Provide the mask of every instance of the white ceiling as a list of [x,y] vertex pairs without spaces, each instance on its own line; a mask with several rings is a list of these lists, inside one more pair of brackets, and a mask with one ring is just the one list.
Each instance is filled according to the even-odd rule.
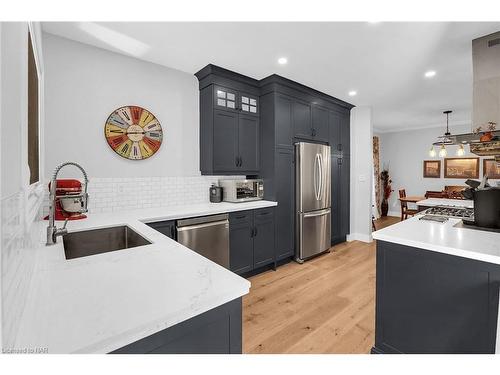
[[[356,105],[369,105],[373,107],[373,123],[376,130],[387,131],[438,126],[444,123],[443,110],[450,109],[454,111],[450,119],[451,124],[470,123],[472,103],[472,67],[471,40],[500,30],[500,22],[494,23],[462,22],[458,23],[373,23],[351,22],[313,23],[156,23],[135,22],[112,23],[52,22],[43,24],[44,31],[193,74],[207,64],[212,63],[257,79],[276,73]],[[434,70],[438,73],[431,80],[423,77],[426,70]],[[288,65],[280,66],[276,60],[282,56],[288,57]],[[352,98],[346,94],[355,89],[359,94]]]

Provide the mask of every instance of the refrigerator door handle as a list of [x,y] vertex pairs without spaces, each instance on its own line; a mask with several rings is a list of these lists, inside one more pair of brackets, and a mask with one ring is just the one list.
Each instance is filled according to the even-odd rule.
[[318,196],[318,200],[322,200],[323,198],[323,185],[324,181],[323,172],[323,159],[321,154],[318,154],[319,170],[319,183]]
[[319,192],[318,181],[319,177],[318,175],[320,171],[319,168],[319,154],[315,154],[314,169],[313,175],[314,191],[316,200],[319,200]]
[[323,216],[329,214],[331,210],[329,209],[331,208],[326,208],[328,209],[319,210],[321,211],[316,211],[308,213],[304,213],[303,217],[306,218],[321,216]]

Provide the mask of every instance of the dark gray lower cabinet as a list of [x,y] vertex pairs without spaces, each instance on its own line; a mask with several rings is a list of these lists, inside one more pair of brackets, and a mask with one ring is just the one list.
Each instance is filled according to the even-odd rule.
[[275,231],[274,208],[265,208],[254,210],[230,213],[230,270],[238,274],[242,274],[275,262]]
[[173,221],[166,221],[150,223],[145,224],[165,235],[173,239],[176,239],[175,221],[171,220]]
[[161,331],[116,350],[111,354],[242,354],[242,302],[239,298],[192,318]]
[[424,354],[437,353],[449,354],[454,353],[495,353],[499,299],[500,265],[435,252],[377,240],[376,279],[376,330],[375,345],[372,349],[372,353],[420,353]]
[[253,267],[254,269],[273,263],[275,258],[275,230],[274,209],[262,209],[254,211],[254,252]]
[[340,158],[336,155],[332,154],[331,159],[331,241],[332,245],[346,241],[341,234],[340,220],[341,222],[340,213],[341,208],[340,195],[340,189],[341,181],[340,177],[341,167],[341,162]]
[[253,266],[253,212],[251,211],[240,211],[242,212],[230,213],[230,270],[238,274],[242,274],[252,270]]
[[339,183],[340,187],[339,210],[339,218],[340,234],[343,242],[346,240],[346,236],[350,233],[350,157],[344,155],[340,160],[340,178]]

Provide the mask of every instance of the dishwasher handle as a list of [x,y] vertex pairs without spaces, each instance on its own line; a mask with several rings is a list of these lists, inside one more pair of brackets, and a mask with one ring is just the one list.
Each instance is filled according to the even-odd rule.
[[180,232],[190,230],[205,228],[213,226],[227,225],[228,228],[229,226],[229,220],[226,219],[226,220],[211,222],[193,225],[183,226],[181,227],[177,226],[177,231]]

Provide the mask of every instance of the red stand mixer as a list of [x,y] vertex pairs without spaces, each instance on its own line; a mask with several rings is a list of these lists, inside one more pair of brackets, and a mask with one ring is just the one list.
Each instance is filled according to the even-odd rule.
[[[84,203],[82,199],[82,191],[83,193],[82,183],[76,179],[56,179],[56,195],[54,216],[55,220],[79,220],[88,217],[82,213],[84,207]],[[49,192],[51,188],[51,183],[49,183]],[[48,220],[49,216],[47,216],[43,219]]]

